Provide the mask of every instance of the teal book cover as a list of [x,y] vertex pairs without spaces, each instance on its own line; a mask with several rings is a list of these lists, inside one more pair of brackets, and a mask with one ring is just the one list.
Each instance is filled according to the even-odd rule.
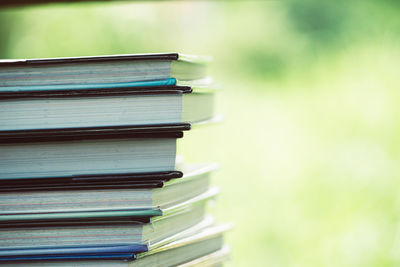
[[176,78],[168,78],[160,80],[138,81],[131,82],[111,83],[106,83],[84,84],[71,84],[49,85],[41,85],[19,86],[13,86],[1,87],[0,90],[2,92],[35,91],[41,91],[74,90],[79,90],[102,89],[119,89],[137,87],[148,87],[171,86],[176,85]]

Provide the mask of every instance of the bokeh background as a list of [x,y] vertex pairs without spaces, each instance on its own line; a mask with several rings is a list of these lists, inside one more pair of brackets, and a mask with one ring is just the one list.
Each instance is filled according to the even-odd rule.
[[222,187],[222,192],[213,211],[221,222],[232,221],[236,226],[226,239],[233,247],[233,258],[229,266],[360,266],[367,267],[398,266],[400,262],[400,176],[400,87],[400,21],[398,1],[340,1],[287,0],[283,1],[162,1],[56,4],[0,9],[0,58],[25,58],[176,51],[189,54],[212,55],[215,59],[209,71],[220,85],[217,108],[226,118],[223,124],[199,128],[187,133],[179,148],[186,161],[219,161],[222,169],[214,176],[214,183]]

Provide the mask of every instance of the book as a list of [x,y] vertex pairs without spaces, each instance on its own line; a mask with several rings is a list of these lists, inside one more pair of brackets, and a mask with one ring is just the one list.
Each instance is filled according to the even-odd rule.
[[154,135],[149,134],[139,135],[124,129],[115,129],[109,133],[89,135],[49,136],[30,137],[26,134],[19,139],[15,136],[11,136],[9,140],[3,141],[0,145],[0,179],[33,179],[37,178],[72,177],[90,175],[123,174],[168,171],[174,171],[175,167],[176,145],[176,139],[182,137],[182,133]]
[[[183,177],[165,182],[161,188],[142,188],[138,189],[106,187],[100,190],[95,190],[83,188],[77,188],[73,190],[40,190],[30,191],[4,192],[0,194],[0,222],[5,222],[27,220],[44,220],[48,218],[53,220],[59,217],[66,219],[76,216],[97,218],[106,217],[112,215],[104,215],[104,212],[117,212],[113,217],[134,217],[135,211],[139,212],[135,217],[145,217],[147,212],[148,216],[157,215],[157,211],[167,210],[171,207],[177,206],[202,196],[206,198],[214,194],[215,189],[210,189],[209,183],[210,179],[210,173],[216,168],[215,164],[204,165],[199,164],[197,165],[190,165],[185,168]],[[127,215],[123,216],[124,210]]]
[[184,55],[176,53],[166,53],[162,54],[137,54],[82,57],[31,59],[0,60],[0,92],[7,92],[14,91],[57,90],[74,89],[74,90],[98,88],[117,88],[174,85],[177,79],[185,81],[192,80],[197,80],[206,77],[206,64],[204,64],[204,59],[197,57]]
[[0,228],[14,227],[43,226],[61,226],[68,225],[72,226],[89,225],[103,225],[107,223],[111,224],[122,223],[146,223],[151,222],[152,218],[158,216],[167,215],[184,210],[189,205],[199,202],[213,199],[218,194],[219,190],[217,187],[213,187],[203,193],[188,200],[169,207],[159,207],[152,209],[134,209],[112,210],[94,210],[88,211],[66,212],[37,213],[15,214],[7,214],[1,215]]
[[81,225],[70,225],[66,223],[63,225],[43,225],[43,224],[24,226],[9,226],[0,228],[0,256],[22,253],[28,255],[33,253],[45,255],[48,254],[57,254],[61,251],[65,254],[88,254],[90,250],[99,253],[102,251],[108,251],[117,247],[129,246],[132,252],[137,252],[146,251],[149,244],[163,242],[187,229],[196,225],[199,227],[204,224],[209,225],[213,223],[213,219],[210,217],[205,218],[204,208],[205,210],[206,199],[202,199],[161,215],[153,217],[150,222],[146,223],[132,221],[123,223],[115,222],[106,222],[102,224],[86,224],[83,217]]
[[165,125],[188,124],[210,120],[214,115],[214,91],[204,89],[191,93],[191,87],[173,87],[163,91],[158,87],[149,87],[148,89],[139,91],[135,90],[109,90],[99,89],[88,91],[79,90],[34,92],[0,95],[0,131],[9,133],[29,131],[32,136],[32,130],[46,132],[51,135],[56,129],[80,129],[84,131],[88,128],[115,127],[156,126]]

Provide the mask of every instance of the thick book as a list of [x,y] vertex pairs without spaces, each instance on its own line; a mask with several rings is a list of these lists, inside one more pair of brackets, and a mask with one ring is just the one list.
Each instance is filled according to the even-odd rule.
[[42,59],[32,59],[0,60],[0,92],[47,90],[56,90],[75,89],[73,90],[100,88],[118,88],[152,86],[164,86],[176,84],[176,79],[185,81],[203,79],[206,75],[206,64],[204,64],[204,60],[198,57],[182,55],[177,53],[166,53],[162,54],[139,54],[117,55],[85,57],[54,58]]
[[[61,226],[41,225],[0,227],[0,256],[5,254],[10,255],[11,251],[28,254],[35,252],[37,248],[41,249],[36,253],[48,254],[62,251],[67,254],[86,253],[97,251],[97,253],[107,252],[108,248],[127,246],[135,252],[146,251],[149,244],[158,243],[202,222],[205,221],[205,211],[206,199],[202,199],[192,203],[184,205],[179,209],[175,209],[160,216],[153,217],[151,221],[147,223],[136,222],[124,223],[112,223],[108,222],[96,225],[90,224],[72,225],[66,224]],[[207,222],[211,223],[213,218],[209,218]]]
[[9,254],[2,253],[0,259],[3,264],[9,264],[9,266],[111,266],[143,266],[141,267],[174,266],[185,264],[192,267],[196,263],[211,263],[213,264],[220,263],[227,259],[230,252],[229,248],[223,246],[223,233],[231,229],[231,225],[224,225],[212,226],[204,224],[201,226],[197,225],[177,235],[173,238],[157,244],[150,245],[147,252],[139,253],[133,251],[131,246],[125,246],[108,247],[108,251],[103,247],[99,247],[97,253],[86,250],[87,253],[78,254],[70,253],[67,249],[63,251],[58,250],[42,252],[40,248],[32,251],[22,250],[8,250]]
[[87,189],[85,188],[80,189],[55,191],[46,189],[31,191],[3,192],[0,196],[0,223],[11,223],[29,221],[63,220],[67,219],[92,218],[94,219],[116,217],[114,218],[131,217],[149,217],[162,214],[162,211],[178,205],[201,198],[209,197],[215,195],[216,189],[210,189],[210,172],[215,169],[217,165],[211,164],[209,165],[191,165],[186,168],[184,177],[178,179],[174,179],[164,183],[163,187],[159,188],[142,188],[138,189],[122,188],[106,188],[98,190]]
[[38,226],[47,227],[56,226],[60,227],[69,226],[95,225],[117,224],[148,223],[152,221],[154,217],[166,215],[184,210],[189,205],[199,202],[215,198],[219,191],[217,187],[212,187],[206,192],[181,203],[167,207],[155,207],[152,209],[136,209],[114,210],[105,210],[99,211],[95,210],[89,211],[65,212],[38,213],[16,214],[11,214],[1,215],[0,228],[19,227],[34,227]]
[[66,178],[96,175],[108,175],[155,172],[175,171],[176,139],[182,137],[182,133],[148,134],[141,134],[118,128],[106,133],[86,133],[80,132],[74,135],[28,136],[9,136],[1,138],[0,149],[0,180],[52,178],[58,177]]
[[40,133],[50,135],[59,132],[63,133],[74,132],[80,129],[82,133],[94,130],[100,131],[104,128],[108,129],[117,128],[152,127],[157,130],[169,125],[185,125],[210,120],[214,115],[214,91],[202,89],[192,93],[190,87],[175,86],[162,91],[159,87],[151,87],[147,89],[135,90],[131,89],[117,90],[106,90],[102,89],[90,90],[82,90],[22,92],[17,92],[0,95],[0,137],[6,135],[10,136],[26,134],[31,136]]

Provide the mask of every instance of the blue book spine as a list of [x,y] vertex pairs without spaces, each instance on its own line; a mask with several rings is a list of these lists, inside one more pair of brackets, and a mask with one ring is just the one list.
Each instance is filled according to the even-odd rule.
[[46,257],[55,255],[59,256],[76,255],[81,255],[85,254],[89,255],[97,255],[120,254],[129,254],[143,252],[148,251],[148,246],[141,244],[132,244],[128,245],[117,245],[109,246],[105,245],[93,246],[85,246],[63,247],[59,247],[27,248],[5,249],[0,249],[0,260],[4,258],[16,257],[33,256],[46,256]]
[[90,255],[86,254],[80,255],[79,254],[75,255],[51,255],[29,256],[25,256],[5,257],[0,257],[0,262],[19,261],[45,260],[97,260],[95,259],[102,260],[134,260],[135,258],[135,254],[124,253],[122,254],[114,254],[94,255]]

